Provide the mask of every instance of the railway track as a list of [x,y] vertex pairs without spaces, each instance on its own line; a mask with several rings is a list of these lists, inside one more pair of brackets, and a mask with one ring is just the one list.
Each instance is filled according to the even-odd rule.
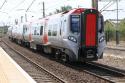
[[77,69],[83,72],[87,72],[86,73],[91,75],[97,78],[99,78],[98,82],[99,80],[100,82],[101,83],[120,83],[118,82],[123,83],[125,83],[125,72],[121,70],[111,67],[110,67],[106,65],[102,65],[97,63],[88,62],[83,65],[83,62],[82,64],[78,64],[74,66],[75,65],[65,64],[75,69]]
[[85,72],[96,77],[100,78],[100,82],[102,80],[104,81],[101,83],[105,82],[103,83],[108,83],[106,82],[111,83],[125,83],[125,70],[121,70],[116,68],[101,64],[94,62],[88,62],[84,63],[77,63],[79,64],[76,63],[75,65],[71,64],[72,65],[69,64],[67,65],[73,68],[77,69],[83,72]]
[[[106,80],[112,83],[125,83],[125,71],[123,70],[118,69],[116,68],[101,64],[93,62],[88,62],[86,63],[88,67],[89,64],[89,68],[94,69],[89,71],[91,74],[92,72],[97,74],[95,75],[102,79]],[[88,68],[87,70],[89,70]]]
[[[28,67],[29,62],[31,66],[32,64],[33,67],[29,66],[29,68],[32,68],[35,66],[35,69],[37,69],[37,71],[40,71],[40,73],[38,72],[40,74],[36,74],[38,73],[31,70],[35,70],[33,69],[29,69],[28,72],[38,83],[65,83],[67,82],[62,79],[58,77],[54,74],[43,67],[30,59],[30,58],[27,57],[17,50],[13,48],[5,42],[3,43],[6,44],[11,50],[12,51],[13,51],[20,56],[21,56],[21,57],[17,57],[16,55],[16,58],[20,59],[20,62],[22,62],[21,65],[23,64],[23,66],[27,66]],[[2,48],[5,50],[6,50],[6,48]],[[23,59],[20,58],[22,57]]]

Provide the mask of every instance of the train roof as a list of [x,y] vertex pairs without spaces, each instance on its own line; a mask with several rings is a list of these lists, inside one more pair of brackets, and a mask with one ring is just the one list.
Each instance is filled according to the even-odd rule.
[[[65,15],[76,14],[80,14],[86,10],[87,9],[89,9],[87,8],[76,8],[72,9],[72,10],[59,13],[48,16],[47,16],[44,18],[36,19],[29,21],[30,23],[35,22],[44,22],[52,18],[58,18]],[[95,8],[88,8],[90,9],[94,9]]]

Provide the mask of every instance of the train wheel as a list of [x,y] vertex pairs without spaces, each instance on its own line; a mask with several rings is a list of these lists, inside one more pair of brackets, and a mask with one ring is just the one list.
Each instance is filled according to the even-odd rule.
[[69,59],[68,54],[67,56],[64,52],[61,56],[61,60],[66,63],[67,62],[69,62]]
[[55,54],[55,58],[56,60],[60,60],[61,56],[60,50],[57,50]]

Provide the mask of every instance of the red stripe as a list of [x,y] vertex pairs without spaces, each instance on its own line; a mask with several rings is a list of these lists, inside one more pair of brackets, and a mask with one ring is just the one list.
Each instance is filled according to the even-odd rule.
[[86,17],[86,46],[95,46],[96,44],[96,15],[94,14],[88,14]]

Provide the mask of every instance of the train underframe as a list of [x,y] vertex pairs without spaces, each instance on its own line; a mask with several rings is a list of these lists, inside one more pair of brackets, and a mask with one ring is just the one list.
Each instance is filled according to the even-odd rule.
[[[48,55],[51,56],[58,60],[62,60],[64,62],[77,62],[79,61],[83,62],[90,61],[94,61],[98,60],[98,59],[103,57],[103,53],[100,57],[98,57],[97,52],[97,47],[90,47],[82,48],[84,47],[80,48],[79,48],[78,52],[78,58],[76,58],[77,56],[77,55],[76,55],[71,51],[69,49],[58,47],[44,45],[36,44],[35,47],[37,49],[32,48],[33,49],[36,51],[42,52],[46,54],[50,54]],[[9,37],[10,40],[19,44],[26,47],[31,48],[31,47],[31,43],[27,41],[23,40],[19,40],[15,38]],[[19,41],[21,42],[18,42]],[[69,55],[70,54],[72,55]]]

